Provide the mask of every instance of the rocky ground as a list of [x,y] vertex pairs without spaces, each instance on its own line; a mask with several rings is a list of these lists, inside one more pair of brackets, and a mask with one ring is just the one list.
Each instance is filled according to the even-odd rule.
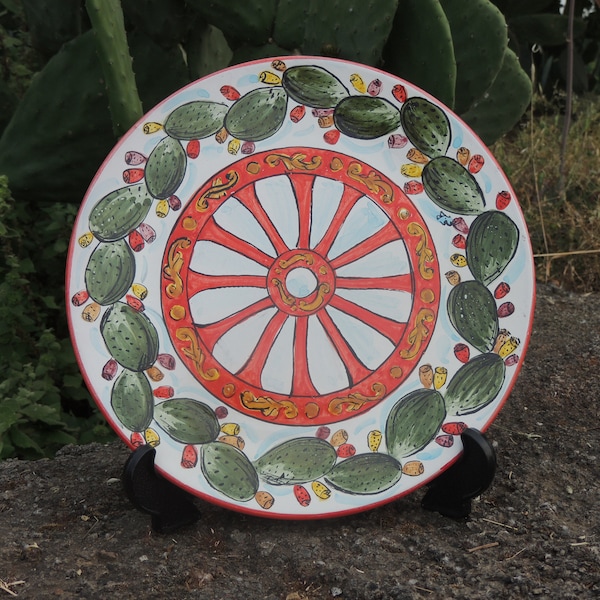
[[496,450],[499,466],[492,486],[474,502],[470,518],[456,521],[421,508],[424,489],[385,507],[344,518],[306,522],[278,521],[248,516],[196,501],[203,517],[196,523],[168,535],[152,531],[149,516],[135,509],[125,495],[120,478],[129,451],[120,443],[64,448],[55,459],[32,462],[9,460],[0,464],[0,597],[32,598],[177,598],[261,600],[371,600],[461,598],[497,598],[583,599],[600,597],[600,295],[575,295],[542,285],[538,291],[536,318],[526,362],[511,397],[486,434]]

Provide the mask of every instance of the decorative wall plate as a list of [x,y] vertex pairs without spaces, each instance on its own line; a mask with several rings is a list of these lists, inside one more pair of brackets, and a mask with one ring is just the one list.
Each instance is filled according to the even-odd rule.
[[188,85],[154,108],[119,141],[96,175],[81,206],[70,247],[67,288],[71,336],[88,386],[112,427],[131,448],[147,443],[156,447],[156,468],[174,483],[200,497],[238,511],[279,518],[323,518],[369,509],[417,489],[452,464],[461,453],[460,433],[468,426],[485,431],[506,399],[517,377],[530,333],[534,301],[534,268],[526,226],[509,182],[485,146],[448,108],[407,82],[360,64],[314,57],[287,57],[238,65]]

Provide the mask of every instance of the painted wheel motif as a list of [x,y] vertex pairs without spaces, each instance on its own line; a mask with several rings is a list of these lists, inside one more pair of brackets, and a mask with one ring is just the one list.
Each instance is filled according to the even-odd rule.
[[[200,383],[224,402],[257,418],[288,425],[327,424],[370,408],[402,383],[424,353],[436,318],[439,299],[439,271],[431,237],[421,217],[406,195],[391,181],[363,162],[339,153],[319,149],[306,156],[306,149],[287,148],[246,157],[212,178],[195,195],[170,235],[163,262],[162,309],[173,344],[179,355]],[[278,231],[277,210],[286,210],[287,220]],[[384,262],[382,274],[369,274],[374,264]],[[288,370],[291,376],[280,378]]]

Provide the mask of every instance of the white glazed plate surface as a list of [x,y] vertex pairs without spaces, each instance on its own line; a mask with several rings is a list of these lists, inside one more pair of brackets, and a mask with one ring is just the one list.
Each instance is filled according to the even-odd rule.
[[112,427],[131,448],[147,443],[156,446],[156,466],[164,476],[199,497],[237,511],[278,518],[324,518],[365,510],[399,497],[424,485],[456,460],[462,449],[460,434],[467,426],[485,431],[507,398],[520,369],[530,333],[535,293],[533,261],[524,219],[511,186],[489,151],[460,119],[440,103],[407,82],[363,65],[321,58],[289,57],[234,66],[185,87],[154,108],[119,141],[96,175],[81,206],[71,243],[67,272],[68,313],[73,343],[89,389]]

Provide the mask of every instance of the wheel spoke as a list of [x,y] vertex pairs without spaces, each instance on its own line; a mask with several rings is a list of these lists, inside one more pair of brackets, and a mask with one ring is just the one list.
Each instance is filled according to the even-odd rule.
[[298,248],[309,248],[310,240],[311,221],[312,199],[313,188],[315,177],[311,175],[304,175],[290,174],[288,176],[292,186],[298,207],[299,231]]
[[359,320],[373,329],[391,341],[395,346],[399,343],[406,328],[406,323],[402,322],[398,322],[373,312],[365,308],[338,295],[334,295],[330,301],[330,305],[335,308]]
[[278,254],[281,254],[289,249],[256,195],[255,185],[247,185],[234,194],[252,213],[270,240]]
[[200,325],[196,324],[200,337],[206,346],[209,352],[212,352],[215,345],[222,336],[237,325],[257,314],[273,306],[272,300],[268,297],[262,299],[231,315],[213,323],[205,325]]
[[324,256],[327,255],[346,218],[356,203],[364,194],[355,189],[347,186],[344,189],[343,194],[338,207],[327,230],[319,242],[313,250]]
[[248,242],[223,229],[211,218],[202,230],[203,237],[208,240],[221,245],[268,268],[273,263],[273,257],[266,254]]
[[188,273],[187,284],[187,292],[189,298],[202,291],[210,289],[236,287],[241,287],[266,288],[266,276],[254,275],[207,275],[190,270]]
[[402,274],[396,275],[380,277],[336,277],[336,287],[343,289],[364,289],[387,290],[412,292],[412,274]]
[[334,269],[337,269],[364,257],[374,251],[388,243],[399,238],[399,233],[392,222],[388,222],[385,226],[364,240],[340,255],[330,262]]
[[292,395],[309,396],[317,396],[319,395],[310,378],[308,364],[308,355],[307,351],[308,345],[308,317],[299,317],[295,319],[295,326],[293,356],[293,370]]
[[354,351],[349,345],[325,309],[317,313],[317,317],[333,344],[343,364],[345,365],[349,380],[351,385],[365,378],[370,375],[372,371],[370,370],[359,360]]
[[238,377],[256,385],[260,385],[261,374],[268,356],[279,333],[289,316],[278,310],[270,320],[260,337],[251,355],[248,360],[236,374]]

